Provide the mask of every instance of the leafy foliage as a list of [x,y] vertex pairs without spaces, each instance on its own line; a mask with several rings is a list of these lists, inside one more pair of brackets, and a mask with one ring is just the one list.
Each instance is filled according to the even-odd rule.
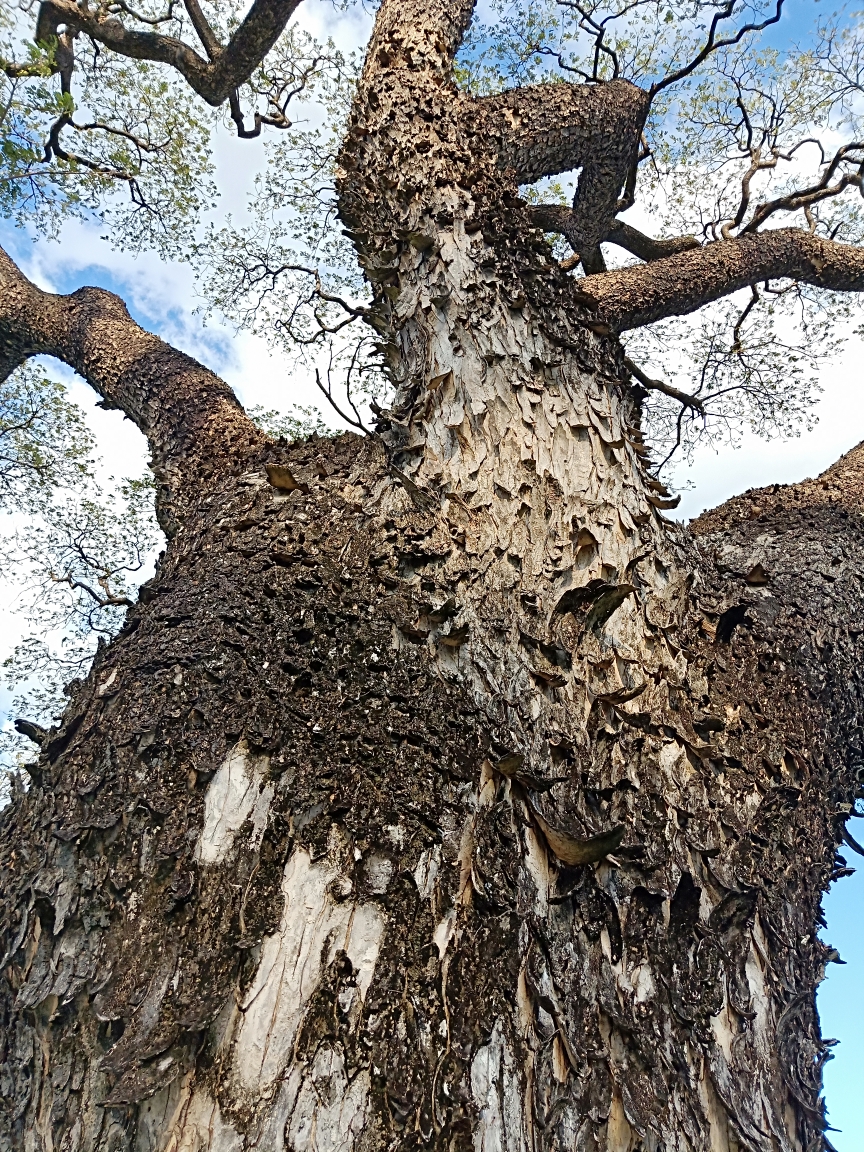
[[[150,478],[102,482],[93,434],[81,409],[71,400],[65,385],[44,375],[32,362],[14,371],[0,386],[0,508],[6,520],[0,542],[0,563],[15,594],[14,606],[32,631],[2,664],[2,679],[14,693],[11,712],[48,725],[62,710],[64,684],[87,670],[99,638],[114,634],[152,560],[161,534],[155,521],[153,484]],[[28,757],[28,743],[8,725],[0,735],[0,761],[12,766]]]
[[[8,530],[0,539],[0,561],[7,573],[14,573],[15,606],[31,631],[2,664],[2,679],[14,693],[10,713],[49,727],[63,712],[67,684],[87,672],[98,643],[115,635],[140,586],[151,570],[162,539],[154,514],[154,485],[151,477],[101,481],[98,458],[94,454],[94,439],[81,410],[70,400],[65,385],[42,376],[34,366],[16,370],[0,387],[0,508],[7,513]],[[286,412],[254,406],[249,415],[272,437],[292,440],[333,434],[316,408],[298,405]],[[12,769],[32,758],[32,745],[8,724],[0,735],[0,762]]]
[[32,362],[19,368],[0,384],[0,510],[39,511],[54,486],[75,486],[91,477],[95,442],[79,408],[71,402],[64,385],[43,375]]
[[293,405],[291,411],[285,412],[273,409],[267,409],[259,405],[247,409],[248,414],[262,430],[274,440],[284,438],[289,443],[314,436],[328,436],[333,435],[332,429],[325,423],[319,410],[311,406]]
[[646,88],[683,68],[698,55],[712,19],[727,8],[739,25],[762,23],[777,11],[774,1],[758,0],[730,5],[712,0],[634,0],[619,3],[597,0],[494,0],[489,5],[490,22],[475,21],[459,53],[457,79],[467,89],[478,95],[559,78],[592,82],[621,77]]
[[37,45],[25,40],[7,13],[0,13],[0,54],[7,67],[0,70],[0,148],[4,160],[0,172],[0,212],[20,225],[37,228],[44,235],[57,237],[63,220],[70,215],[99,220],[107,225],[115,242],[129,249],[155,248],[168,257],[176,256],[191,242],[201,213],[213,205],[215,194],[209,137],[216,116],[189,93],[172,82],[164,66],[127,60],[84,43],[77,54],[74,89],[66,92],[56,65],[57,44]]
[[250,329],[279,346],[291,362],[316,372],[324,394],[346,422],[362,426],[361,407],[384,399],[387,390],[376,349],[376,339],[362,319],[373,297],[358,266],[353,245],[345,235],[336,214],[335,172],[338,150],[350,109],[361,61],[355,56],[346,56],[327,45],[328,68],[311,75],[293,103],[310,117],[301,125],[288,127],[275,139],[265,141],[265,165],[256,177],[245,215],[250,222],[237,224],[230,218],[220,229],[213,226],[195,254],[204,296],[239,327]]
[[[633,209],[624,218],[661,239],[693,234],[701,241],[733,237],[766,226],[796,224],[832,239],[860,245],[864,239],[862,211],[864,34],[859,17],[836,16],[816,24],[804,45],[760,46],[756,32],[709,54],[697,69],[663,91],[659,86],[698,55],[714,17],[726,11],[741,26],[772,20],[775,4],[676,3],[551,0],[492,0],[490,23],[475,23],[459,57],[458,80],[465,89],[482,95],[518,84],[621,76],[647,87],[658,85],[648,122]],[[702,309],[695,317],[664,321],[625,337],[629,355],[651,376],[660,373],[668,384],[702,402],[702,408],[682,407],[661,392],[650,392],[645,401],[646,430],[662,463],[678,450],[687,461],[698,442],[737,441],[745,428],[765,437],[795,435],[812,424],[820,369],[841,348],[858,305],[855,298],[782,281],[763,285]],[[574,184],[559,180],[523,190],[529,202],[562,203],[573,197]],[[618,248],[603,247],[610,268],[633,262]],[[559,259],[568,253],[560,237],[554,243]],[[720,21],[716,40],[726,36]]]
[[[69,215],[100,221],[116,245],[194,262],[205,301],[241,327],[261,333],[314,374],[326,399],[357,428],[388,392],[374,334],[364,322],[375,297],[335,216],[335,165],[360,66],[358,58],[291,26],[219,109],[211,108],[169,65],[121,56],[98,43],[98,33],[59,27],[57,35],[36,44],[30,12],[0,11],[0,214],[55,237]],[[519,84],[628,78],[654,93],[632,199],[620,207],[627,220],[661,239],[693,234],[701,243],[788,223],[849,243],[864,244],[864,30],[859,16],[823,18],[799,46],[774,33],[783,0],[491,0],[469,32],[455,66],[461,88],[479,96]],[[39,713],[50,718],[62,680],[87,666],[96,637],[114,630],[158,540],[149,484],[135,480],[99,489],[91,434],[63,388],[32,370],[19,370],[0,388],[0,503],[19,518],[4,557],[21,572],[21,596],[36,636],[17,649],[5,671],[16,683],[40,681]],[[644,402],[647,426],[660,462],[677,450],[686,458],[699,440],[735,439],[745,427],[764,435],[793,435],[812,420],[819,366],[840,347],[856,304],[849,298],[788,282],[769,282],[703,309],[695,319],[664,321],[627,337],[627,350],[649,384],[655,375],[692,399],[683,405],[668,392],[649,388]],[[223,46],[240,28],[247,4],[232,0],[182,6],[147,0],[111,10],[128,29]],[[259,137],[262,160],[243,216],[220,218],[213,157],[218,134],[226,128],[242,137]],[[271,435],[289,438],[328,432],[319,411],[300,407],[287,414],[254,409],[252,414]],[[575,189],[576,173],[523,190],[528,201],[568,203]],[[552,236],[556,255],[584,275],[563,240]],[[603,253],[609,267],[632,259],[607,242]]]
[[[36,514],[16,518],[14,530],[0,542],[0,560],[7,571],[14,571],[18,594],[15,604],[32,631],[2,664],[3,679],[13,692],[12,713],[48,726],[62,714],[65,684],[86,673],[100,638],[109,639],[119,627],[152,563],[161,537],[154,514],[154,487],[150,476],[99,485],[91,474],[85,480],[49,493]],[[0,737],[0,755],[12,765],[28,754],[28,745],[9,727]]]

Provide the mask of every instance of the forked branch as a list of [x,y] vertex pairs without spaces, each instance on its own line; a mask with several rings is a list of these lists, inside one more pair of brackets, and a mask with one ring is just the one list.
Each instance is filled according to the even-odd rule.
[[738,0],[729,0],[714,14],[707,39],[700,51],[684,66],[670,73],[651,86],[650,94],[652,99],[657,93],[689,76],[713,53],[723,48],[736,45],[749,33],[762,31],[768,27],[779,22],[785,0],[777,0],[773,15],[761,22],[745,24],[732,35],[718,38],[718,30],[722,21],[730,19],[734,16]]
[[38,43],[47,44],[57,39],[61,29],[84,33],[97,43],[123,56],[166,64],[177,70],[195,91],[211,106],[218,107],[242,84],[246,82],[277,41],[301,0],[256,0],[228,44],[221,47],[197,4],[192,0],[187,6],[193,25],[208,54],[208,59],[180,39],[160,33],[127,28],[116,16],[105,16],[104,10],[87,8],[71,0],[45,0],[40,7],[35,38]]
[[619,80],[597,85],[559,83],[528,86],[476,101],[476,109],[499,140],[499,165],[511,169],[520,185],[581,167],[568,238],[583,258],[600,244],[609,230],[619,208],[619,198],[638,157],[642,133],[649,106],[649,94],[628,81]]

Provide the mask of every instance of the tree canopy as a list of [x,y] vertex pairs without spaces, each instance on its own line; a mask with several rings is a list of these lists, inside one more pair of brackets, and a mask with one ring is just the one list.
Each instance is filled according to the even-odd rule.
[[[333,181],[339,142],[361,58],[303,31],[304,9],[295,3],[211,4],[80,5],[68,0],[4,18],[3,169],[0,202],[7,217],[54,234],[70,213],[101,221],[116,245],[194,262],[205,301],[315,362],[337,389],[386,388],[362,311],[373,297],[335,216]],[[611,228],[595,253],[581,251],[571,204],[576,173],[527,184],[539,224],[560,237],[560,253],[578,275],[788,226],[847,245],[861,241],[862,33],[856,16],[824,15],[804,3],[635,2],[623,4],[496,0],[479,8],[456,61],[455,80],[465,91],[479,96],[537,83],[594,85],[629,80],[646,94],[638,113],[640,147],[623,181]],[[766,266],[764,279],[731,297],[725,277],[717,301],[686,323],[687,342],[680,341],[681,320],[665,318],[627,339],[637,378],[649,391],[651,427],[661,453],[698,435],[729,436],[746,424],[767,434],[788,433],[807,420],[817,391],[815,370],[845,333],[850,299]],[[245,213],[226,215],[214,179],[214,149],[225,130],[264,141],[249,157],[259,167]],[[328,18],[335,29],[351,15],[336,6]],[[340,405],[346,417],[359,419],[348,398]]]

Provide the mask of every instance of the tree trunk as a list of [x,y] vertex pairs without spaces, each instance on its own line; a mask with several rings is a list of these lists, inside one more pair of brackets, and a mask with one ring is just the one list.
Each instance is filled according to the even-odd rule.
[[[215,377],[139,331],[104,292],[49,299],[8,272],[1,334],[9,360],[46,349],[71,362],[150,435],[171,543],[114,644],[103,647],[2,823],[2,1148],[156,1152],[434,1149],[521,1152],[815,1152],[823,1147],[820,1037],[813,996],[831,951],[816,938],[821,892],[844,862],[834,856],[859,781],[861,684],[855,647],[862,632],[862,449],[817,481],[745,495],[686,530],[660,515],[668,503],[645,471],[637,401],[626,382],[620,346],[584,308],[528,217],[501,134],[520,131],[513,103],[464,101],[440,75],[469,5],[383,4],[342,159],[340,212],[381,299],[372,313],[399,394],[377,437],[271,444],[255,432]],[[532,132],[543,141],[542,109],[532,105]]]

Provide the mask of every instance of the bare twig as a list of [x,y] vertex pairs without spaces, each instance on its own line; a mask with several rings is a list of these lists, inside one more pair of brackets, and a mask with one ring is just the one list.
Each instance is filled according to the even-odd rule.
[[344,412],[336,402],[332,395],[332,388],[328,378],[328,383],[326,387],[323,383],[317,366],[315,372],[316,383],[319,389],[339,416],[350,425],[358,429],[365,434],[371,434],[369,428],[368,430],[359,419],[353,419]]
[[721,21],[731,18],[735,14],[736,0],[728,0],[724,7],[714,15],[705,45],[689,63],[651,86],[650,93],[652,99],[661,91],[685,78],[698,68],[710,54],[722,48],[732,46],[740,42],[747,33],[761,31],[779,21],[782,11],[784,0],[777,0],[774,14],[763,22],[743,25],[733,36],[718,40],[716,36],[718,27]]
[[645,388],[653,391],[657,391],[679,402],[683,407],[692,409],[705,416],[704,404],[700,399],[663,382],[649,377],[631,360],[625,357],[624,364],[630,374]]

